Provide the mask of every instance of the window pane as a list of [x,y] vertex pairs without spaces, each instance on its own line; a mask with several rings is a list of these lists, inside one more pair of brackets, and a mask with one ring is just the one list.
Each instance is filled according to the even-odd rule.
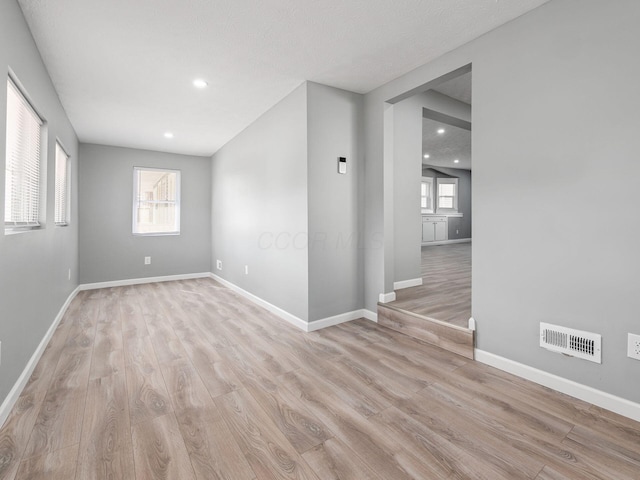
[[421,202],[421,208],[426,209],[427,207],[427,199],[426,197],[422,197]]
[[60,145],[56,142],[55,173],[55,208],[54,215],[56,224],[63,225],[68,223],[68,160],[69,158]]
[[439,195],[444,196],[453,197],[455,194],[455,185],[453,184],[440,184],[439,186],[440,192],[439,190]]
[[180,176],[178,171],[172,171],[136,168],[134,178],[134,219],[133,234],[150,234],[179,233],[179,188]]
[[5,186],[5,227],[37,226],[39,221],[40,179],[40,162],[41,130],[42,122],[15,85],[9,78],[7,82],[7,120],[6,143]]
[[439,200],[439,207],[442,208],[453,208],[453,198],[451,197],[440,197]]

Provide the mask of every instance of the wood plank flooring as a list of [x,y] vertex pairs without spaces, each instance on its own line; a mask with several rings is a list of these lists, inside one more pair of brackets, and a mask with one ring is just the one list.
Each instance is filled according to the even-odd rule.
[[474,360],[474,331],[449,323],[436,320],[404,310],[391,307],[386,304],[379,303],[377,307],[377,315],[378,324],[417,339]]
[[467,328],[468,320],[471,316],[471,243],[460,243],[422,247],[421,260],[421,272],[423,284],[419,286],[396,290],[396,300],[388,304],[393,307],[422,315],[441,321]]
[[236,479],[391,480],[414,479],[640,479],[640,424],[361,319],[308,334],[300,331],[209,279],[201,279],[81,292],[72,303],[5,425],[0,431],[0,479],[128,479]]

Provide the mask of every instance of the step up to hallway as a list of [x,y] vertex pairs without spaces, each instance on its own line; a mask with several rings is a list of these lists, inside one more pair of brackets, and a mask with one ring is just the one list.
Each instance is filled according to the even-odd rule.
[[470,359],[474,359],[474,331],[469,329],[437,320],[418,314],[387,305],[379,303],[377,309],[379,324],[396,331],[442,348]]

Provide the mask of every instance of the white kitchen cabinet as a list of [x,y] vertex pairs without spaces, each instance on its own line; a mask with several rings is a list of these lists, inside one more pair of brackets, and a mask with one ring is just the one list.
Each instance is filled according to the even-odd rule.
[[422,215],[422,243],[426,243],[447,240],[448,236],[448,225],[446,216],[434,215]]

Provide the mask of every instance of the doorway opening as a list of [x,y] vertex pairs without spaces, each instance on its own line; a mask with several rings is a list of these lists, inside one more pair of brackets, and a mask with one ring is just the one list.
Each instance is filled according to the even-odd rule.
[[[471,338],[471,357],[473,353],[473,329],[469,328],[472,313],[471,292],[471,257],[472,221],[471,188],[472,181],[471,116],[471,66],[428,83],[424,89],[406,96],[393,105],[393,125],[394,281],[395,300],[384,304],[385,308],[393,309],[396,322],[399,314],[408,313],[404,325],[409,324],[414,336],[420,338],[421,320],[429,329],[432,323],[439,332],[451,328],[455,337],[462,330]],[[433,338],[433,332],[427,332],[423,338]]]

